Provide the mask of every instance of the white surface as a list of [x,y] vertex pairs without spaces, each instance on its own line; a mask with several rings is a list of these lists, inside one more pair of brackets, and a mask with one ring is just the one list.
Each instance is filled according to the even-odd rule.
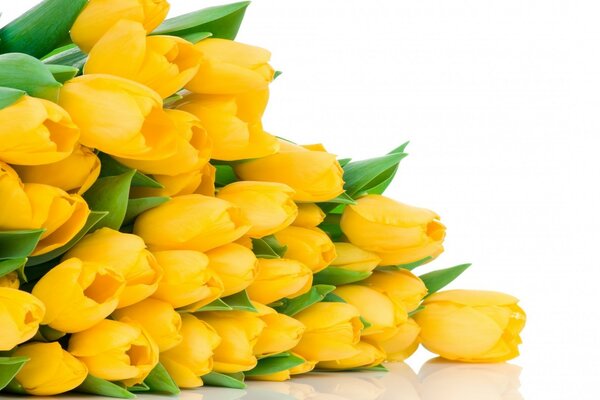
[[[323,142],[331,152],[360,159],[381,154],[409,139],[411,156],[402,162],[398,178],[388,193],[404,202],[436,209],[448,226],[447,251],[429,267],[438,268],[471,261],[475,264],[453,287],[496,289],[518,295],[529,316],[521,357],[513,362],[523,368],[521,393],[525,399],[597,399],[593,384],[600,366],[598,295],[599,259],[600,151],[600,58],[598,50],[600,2],[563,0],[448,1],[256,0],[249,10],[238,40],[266,47],[273,52],[273,65],[285,73],[272,84],[271,103],[263,125],[273,133],[300,142]],[[360,374],[336,375],[331,378],[301,378],[291,383],[269,385],[285,392],[279,396],[254,395],[252,388],[244,398],[287,399],[285,391],[315,390],[312,399],[376,399],[376,395],[358,395],[362,389],[375,394],[380,386],[388,387],[379,399],[416,398],[404,375],[396,370],[378,380]],[[448,396],[451,390],[420,396],[424,399],[456,399],[519,398],[494,394],[493,384],[489,394]],[[31,0],[3,1],[4,22],[37,2]],[[175,14],[224,1],[171,0]],[[185,393],[182,398],[232,399],[239,395],[205,390]],[[455,382],[471,381],[464,391],[482,383],[479,375],[462,372]],[[421,349],[409,363],[417,370],[431,355]],[[490,380],[496,383],[501,366],[491,366]]]

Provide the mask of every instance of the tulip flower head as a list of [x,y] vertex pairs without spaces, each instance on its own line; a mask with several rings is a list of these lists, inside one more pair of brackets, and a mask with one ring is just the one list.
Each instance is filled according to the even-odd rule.
[[0,287],[0,325],[2,329],[0,337],[0,351],[9,351],[19,344],[25,342],[33,337],[36,333],[44,317],[45,309],[44,303],[34,296],[26,292],[17,289],[6,287]]

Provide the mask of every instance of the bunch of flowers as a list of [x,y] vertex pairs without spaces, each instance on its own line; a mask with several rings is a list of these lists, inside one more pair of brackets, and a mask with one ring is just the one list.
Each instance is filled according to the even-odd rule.
[[465,290],[438,292],[467,268],[467,264],[415,276],[411,271],[441,254],[446,229],[436,212],[403,204],[382,195],[405,156],[405,144],[380,157],[358,161],[339,159],[319,145],[299,145],[267,133],[261,121],[269,95],[269,85],[279,74],[269,64],[269,51],[233,41],[248,2],[219,6],[164,20],[170,7],[165,0],[47,0],[0,30],[0,347],[0,389],[14,394],[53,395],[71,390],[130,399],[137,392],[177,393],[179,389],[211,385],[244,388],[244,379],[281,380],[314,370],[384,369],[382,362],[404,360],[421,344],[447,359],[476,362],[503,361],[516,356],[525,317],[515,298],[501,293]]

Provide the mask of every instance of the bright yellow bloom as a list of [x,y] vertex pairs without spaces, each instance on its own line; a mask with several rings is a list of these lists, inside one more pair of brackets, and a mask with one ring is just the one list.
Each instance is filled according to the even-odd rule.
[[282,245],[288,246],[284,257],[300,261],[311,269],[315,273],[327,267],[336,257],[336,250],[334,244],[326,233],[317,228],[305,228],[294,226],[290,226],[274,234],[276,238]]
[[425,309],[416,314],[414,318],[421,328],[421,341],[427,349],[447,359],[469,362],[498,362],[508,360],[518,356],[518,346],[521,342],[520,333],[524,327],[526,319],[524,311],[517,305],[518,300],[512,296],[498,292],[465,290],[451,290],[431,295],[424,303]]
[[161,196],[173,197],[191,194],[199,194],[214,197],[215,193],[215,177],[216,171],[215,167],[210,164],[206,164],[202,169],[198,169],[174,176],[162,175],[155,175],[152,177],[164,187],[159,189],[143,187],[131,187],[131,198]]
[[258,271],[258,262],[256,257],[250,249],[236,243],[231,243],[211,250],[206,253],[209,260],[209,268],[217,274],[223,283],[224,290],[221,296],[224,297],[237,293],[247,288],[254,280]]
[[273,79],[274,71],[268,63],[271,55],[269,51],[261,48],[229,40],[216,38],[209,38],[199,42],[194,46],[200,51],[203,59],[196,77],[185,86],[189,90],[196,93],[224,95],[242,93],[250,91],[264,90]]
[[24,186],[16,172],[6,163],[0,161],[0,197],[2,200],[2,207],[0,207],[0,230],[10,230],[33,229],[35,226],[32,220],[32,208],[28,197],[24,189]]
[[91,187],[98,177],[101,169],[100,161],[94,152],[88,148],[83,146],[78,146],[69,156],[62,160],[54,163],[34,166],[15,166],[15,169],[24,183],[39,183],[57,187],[68,192],[74,192],[81,194]]
[[288,259],[266,259],[258,258],[258,274],[255,280],[247,289],[247,293],[251,299],[260,303],[268,304],[283,298],[292,298],[304,294],[310,290],[312,283],[312,271],[305,265],[299,261]]
[[245,216],[251,224],[251,229],[245,234],[254,238],[259,238],[270,235],[283,229],[290,225],[297,215],[297,207],[292,198],[294,191],[287,185],[278,183],[266,182],[239,181],[230,184],[220,189],[217,194],[218,198],[226,200],[241,208]]
[[298,214],[292,225],[301,227],[310,228],[314,228],[321,224],[325,218],[326,215],[321,208],[317,205],[313,203],[301,203],[297,205],[298,207]]
[[83,51],[89,52],[92,48],[113,25],[121,20],[126,20],[138,22],[143,25],[145,32],[149,33],[159,26],[166,16],[169,10],[169,3],[165,0],[90,0],[82,12],[81,12],[70,30],[71,38]]
[[347,206],[344,211],[341,221],[342,230],[350,242],[364,249],[377,254],[382,260],[380,265],[391,265],[411,263],[429,257],[436,257],[444,250],[442,245],[445,235],[445,226],[439,222],[439,216],[430,210],[409,206],[380,195],[368,195],[357,200],[356,204]]
[[349,243],[337,242],[334,243],[337,256],[330,264],[330,266],[358,272],[372,272],[381,260],[376,254],[372,253]]
[[268,90],[251,92],[235,95],[204,95],[192,94],[186,96],[176,104],[177,108],[191,113],[198,117],[207,131],[213,143],[212,158],[229,161],[263,157],[277,152],[279,146],[277,138],[264,131],[261,122],[261,118],[268,101]]
[[47,100],[27,96],[23,96],[13,104],[0,110],[0,156],[0,161],[18,165],[37,165],[53,163],[64,159],[70,155],[76,146],[79,136],[79,130],[67,112],[59,106]]
[[248,231],[250,226],[239,208],[224,200],[206,196],[194,194],[176,197],[171,200],[140,215],[136,220],[134,226],[134,233],[142,237],[153,250],[171,249],[186,249],[204,251],[218,247],[236,240]]
[[87,235],[63,256],[63,260],[73,257],[78,258],[85,262],[92,262],[106,265],[119,272],[123,275],[126,281],[126,286],[120,296],[118,308],[124,307],[138,302],[148,297],[154,293],[163,274],[162,269],[152,254],[147,250],[143,240],[135,235],[123,233],[107,228],[102,228],[92,233]]
[[381,292],[387,296],[399,307],[409,312],[415,310],[427,294],[427,288],[421,279],[408,270],[402,269],[391,271],[376,271],[368,278],[359,283]]
[[298,345],[294,348],[293,352],[308,360],[321,362],[342,359],[352,357],[360,353],[357,345],[360,340],[360,334],[363,327],[358,309],[350,304],[338,302],[321,302],[312,305],[293,317],[305,325],[306,329]]
[[116,310],[113,314],[114,319],[120,321],[134,321],[140,325],[149,335],[157,345],[160,352],[170,349],[176,346],[181,342],[183,338],[180,332],[182,324],[181,315],[176,312],[171,304],[163,301],[151,298],[147,298],[138,303]]
[[215,300],[223,295],[224,286],[216,272],[209,268],[209,259],[205,254],[190,250],[172,250],[168,251],[159,251],[154,253],[157,261],[164,271],[164,275],[158,285],[158,290],[151,296],[169,303],[176,308],[184,307],[188,310],[195,310]]
[[213,353],[215,349],[221,342],[221,340],[217,333],[210,325],[190,314],[182,314],[182,323],[181,334],[183,338],[182,342],[173,348],[160,354],[160,361],[179,387],[184,388],[194,388],[204,385],[200,377],[212,371],[213,367]]
[[4,287],[9,288],[18,289],[20,285],[20,282],[17,271],[13,271],[3,276],[0,276],[0,287]]
[[320,202],[330,200],[344,192],[343,171],[338,162],[335,155],[321,151],[312,151],[302,147],[283,140],[279,140],[280,148],[279,152],[262,158],[246,161],[235,166],[235,172],[243,180],[267,181],[284,183],[293,188],[296,192],[293,200],[303,202]]
[[258,311],[258,316],[266,325],[259,337],[253,349],[254,353],[257,357],[263,357],[289,351],[297,345],[301,338],[305,330],[304,325],[297,320],[284,314],[280,314],[273,309],[257,302],[252,303]]
[[109,320],[104,320],[87,330],[73,334],[69,340],[68,351],[87,366],[90,374],[101,379],[121,382],[127,386],[131,386],[141,383],[158,363],[159,353],[157,345],[142,327],[133,321],[124,322]]
[[350,357],[327,361],[322,361],[317,364],[318,368],[329,370],[345,370],[357,368],[366,368],[373,367],[382,363],[386,359],[386,354],[381,349],[374,345],[363,341],[361,341],[356,346],[360,353]]
[[74,121],[81,130],[81,143],[86,146],[98,149],[108,154],[123,158],[138,160],[159,160],[171,156],[176,152],[178,133],[174,122],[162,108],[162,99],[156,92],[139,83],[111,75],[93,74],[79,76],[67,82],[61,89],[59,102],[72,116]]
[[121,273],[107,265],[82,261],[76,258],[68,258],[47,272],[36,284],[31,292],[46,305],[46,312],[42,323],[58,331],[71,333],[86,330],[107,317],[117,308],[120,296],[126,285],[125,279]]
[[0,325],[2,329],[0,337],[0,351],[8,351],[20,344],[30,339],[35,335],[44,316],[45,310],[44,303],[29,293],[12,288],[4,287],[0,287]]
[[378,346],[386,353],[386,360],[402,362],[413,354],[417,349],[420,342],[419,338],[420,328],[416,322],[411,317],[404,323],[398,325],[393,333],[384,335],[373,335],[365,337],[365,340]]
[[46,343],[34,343],[23,344],[12,353],[13,356],[24,356],[30,359],[22,368],[15,377],[16,382],[22,386],[25,391],[29,394],[41,396],[49,396],[67,392],[79,386],[84,381],[87,376],[88,372],[87,366],[62,348],[58,342]]
[[[291,379],[292,375],[303,374],[312,371],[315,367],[317,363],[316,361],[308,361],[306,359],[304,363],[292,368],[274,373],[265,375],[257,375],[247,376],[246,379],[262,381],[270,381],[279,382]],[[303,358],[297,354],[292,353],[295,357]]]

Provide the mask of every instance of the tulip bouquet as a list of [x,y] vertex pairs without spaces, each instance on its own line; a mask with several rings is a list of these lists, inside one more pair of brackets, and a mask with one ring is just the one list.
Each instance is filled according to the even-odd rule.
[[0,30],[0,391],[46,396],[71,391],[130,399],[137,392],[176,394],[180,389],[210,385],[244,388],[244,379],[281,380],[313,370],[384,370],[384,361],[405,360],[421,345],[450,360],[490,362],[515,358],[525,318],[514,297],[496,292],[466,291],[437,292],[463,272],[468,264],[417,275],[410,271],[436,258],[443,250],[445,228],[436,212],[403,204],[382,195],[406,155],[405,144],[380,157],[358,161],[339,159],[319,145],[299,145],[267,133],[260,122],[269,97],[269,85],[279,74],[269,64],[269,51],[233,41],[248,3],[244,2],[209,8],[165,20],[170,5],[164,0],[46,0]]

